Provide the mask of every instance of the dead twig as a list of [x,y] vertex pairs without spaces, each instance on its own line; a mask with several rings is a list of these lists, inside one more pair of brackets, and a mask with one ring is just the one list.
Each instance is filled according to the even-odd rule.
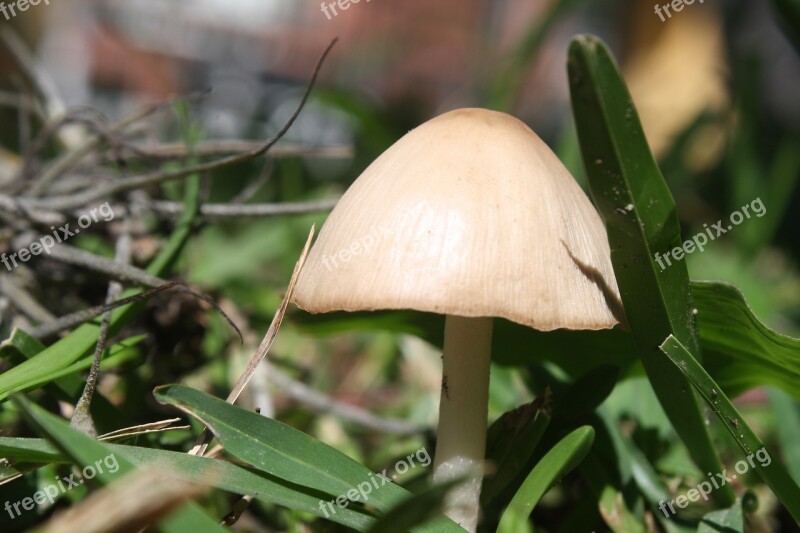
[[[322,64],[338,39],[334,39],[325,50],[317,64],[306,89],[295,111],[276,135],[266,143],[257,148],[244,153],[231,156],[210,162],[193,165],[182,169],[158,171],[146,174],[123,179],[74,194],[47,198],[25,198],[19,200],[20,206],[28,210],[65,211],[76,209],[101,199],[109,197],[122,192],[147,186],[159,184],[197,174],[205,173],[225,167],[254,159],[268,152],[286,133],[294,123],[305,105],[318,75]],[[4,195],[0,195],[0,206],[8,206],[9,199]]]
[[43,323],[50,322],[56,318],[26,290],[22,287],[16,284],[14,280],[9,276],[2,276],[0,279],[0,291],[7,296],[11,303],[23,313],[36,322]]
[[[65,113],[65,107],[56,85],[46,71],[36,59],[33,53],[10,25],[0,25],[0,43],[7,49],[18,68],[20,73],[37,95],[42,105],[46,117],[51,120],[56,119]],[[69,147],[75,145],[68,135],[60,135],[59,140],[64,146]]]
[[[258,204],[204,204],[200,206],[200,215],[204,218],[210,220],[232,218],[248,218],[303,214],[328,211],[336,205],[338,199],[301,202],[293,202]],[[172,216],[179,216],[183,210],[183,204],[177,202],[155,201],[144,204],[144,208],[159,214],[166,214]]]
[[329,413],[336,417],[356,424],[366,428],[386,433],[401,435],[418,435],[425,432],[426,428],[414,425],[404,421],[380,417],[364,409],[337,401],[329,396],[313,389],[305,384],[294,379],[277,369],[274,365],[270,365],[268,376],[269,380],[291,398],[311,408],[320,413]]
[[[250,380],[258,366],[268,353],[276,337],[292,295],[300,271],[304,264],[313,239],[315,229],[312,225],[308,238],[295,267],[284,297],[261,343],[244,371],[239,378],[226,399],[227,403],[234,403]],[[211,438],[211,434],[206,427],[189,453],[194,455],[203,456]]]
[[[126,159],[134,159],[138,156],[150,159],[163,159],[167,160],[185,158],[190,156],[205,157],[221,156],[241,154],[253,151],[263,147],[263,143],[255,141],[237,140],[211,140],[198,143],[191,151],[182,143],[167,143],[151,146],[140,144],[128,144],[123,147],[123,151],[128,148],[136,149],[132,154],[125,154]],[[353,156],[353,150],[351,146],[305,146],[286,143],[274,146],[270,152],[273,157],[298,156],[340,158]],[[109,159],[107,155],[104,159]]]
[[[89,435],[96,437],[97,433],[90,411],[91,403],[99,375],[101,359],[105,348],[106,340],[110,324],[111,310],[104,312],[99,332],[92,363],[84,389],[76,405],[70,424],[74,428],[78,429]],[[128,264],[130,260],[131,239],[127,232],[121,235],[116,244],[115,261],[121,264]],[[117,299],[123,288],[119,282],[113,281],[108,286],[106,298],[106,305],[110,304]]]

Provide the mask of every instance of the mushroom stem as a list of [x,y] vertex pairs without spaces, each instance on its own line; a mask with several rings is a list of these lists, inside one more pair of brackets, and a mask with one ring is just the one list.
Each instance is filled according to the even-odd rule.
[[485,452],[488,410],[488,396],[492,325],[492,318],[471,318],[447,315],[445,322],[443,356],[443,375],[433,479],[439,483],[465,476],[469,479],[453,489],[447,499],[445,514],[468,531],[474,532],[479,518],[479,501]]

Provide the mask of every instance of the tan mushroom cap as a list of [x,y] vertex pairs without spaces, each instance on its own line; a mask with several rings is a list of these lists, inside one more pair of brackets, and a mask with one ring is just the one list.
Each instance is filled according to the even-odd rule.
[[292,301],[311,313],[389,309],[408,309],[469,317],[500,317],[544,331],[560,328],[594,330],[614,327],[621,308],[604,225],[589,199],[548,146],[526,124],[507,114],[481,109],[459,109],[436,117],[406,134],[372,163],[348,189],[325,222],[301,272]]

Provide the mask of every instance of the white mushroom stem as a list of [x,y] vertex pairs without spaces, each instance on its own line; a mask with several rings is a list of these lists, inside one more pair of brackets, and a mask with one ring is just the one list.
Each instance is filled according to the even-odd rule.
[[451,491],[446,504],[445,514],[468,531],[474,532],[479,518],[479,504],[486,439],[488,408],[488,395],[492,326],[492,318],[470,318],[448,315],[445,322],[443,356],[443,377],[433,476],[435,482],[443,482],[467,475],[468,480]]

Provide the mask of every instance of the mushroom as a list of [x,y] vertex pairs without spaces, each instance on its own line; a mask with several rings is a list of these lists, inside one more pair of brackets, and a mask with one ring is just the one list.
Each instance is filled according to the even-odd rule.
[[493,317],[499,317],[546,332],[557,328],[591,330],[610,329],[622,318],[620,299],[610,259],[610,249],[602,220],[585,194],[550,148],[523,122],[507,114],[481,109],[459,109],[436,117],[406,134],[372,163],[347,190],[326,221],[298,279],[292,301],[309,312],[409,309],[445,315],[442,388],[433,475],[435,482],[464,477],[468,480],[451,491],[444,512],[468,531],[476,530],[487,427],[487,404]]

